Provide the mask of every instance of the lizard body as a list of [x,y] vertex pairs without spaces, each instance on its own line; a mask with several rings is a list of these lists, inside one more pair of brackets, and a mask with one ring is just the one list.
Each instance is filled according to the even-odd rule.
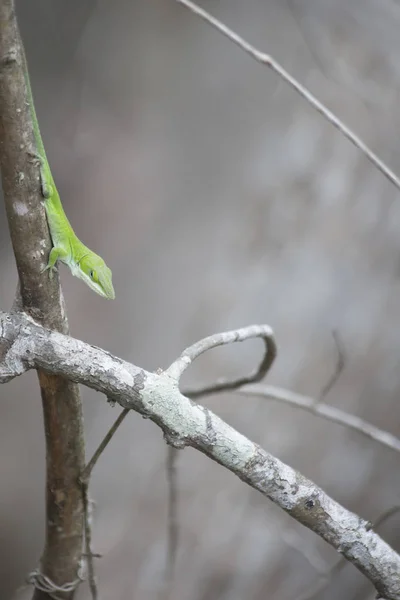
[[115,299],[115,294],[112,282],[112,273],[102,258],[82,243],[75,233],[64,211],[59,194],[55,185],[46,154],[40,130],[33,99],[26,59],[24,56],[24,70],[36,146],[40,168],[41,189],[44,200],[44,205],[53,246],[50,253],[48,263],[44,270],[50,270],[50,278],[58,260],[64,263],[70,268],[73,275],[81,279],[98,294],[109,299]]

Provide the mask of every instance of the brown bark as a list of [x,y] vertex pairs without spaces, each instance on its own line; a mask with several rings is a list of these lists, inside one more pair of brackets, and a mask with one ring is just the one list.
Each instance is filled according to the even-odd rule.
[[[22,309],[44,326],[68,334],[68,324],[57,274],[51,281],[47,273],[42,273],[51,245],[40,189],[38,161],[34,158],[35,143],[24,75],[23,49],[18,28],[13,0],[0,0],[0,159],[4,197],[11,238],[19,277]],[[84,446],[82,409],[78,386],[62,377],[38,372],[43,409],[46,443],[46,540],[40,568],[42,573],[59,586],[76,580],[82,553],[83,526],[81,489],[79,483],[79,476],[84,465]],[[36,590],[34,596],[35,600],[51,597],[46,593]],[[63,596],[72,599],[73,591]]]

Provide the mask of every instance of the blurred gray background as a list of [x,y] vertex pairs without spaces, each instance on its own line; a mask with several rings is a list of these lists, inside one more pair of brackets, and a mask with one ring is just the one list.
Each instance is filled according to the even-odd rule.
[[[72,334],[150,370],[167,366],[185,346],[211,333],[254,323],[269,323],[276,332],[280,354],[267,382],[316,396],[329,378],[336,360],[331,330],[339,330],[348,357],[342,376],[326,400],[400,436],[400,194],[365,158],[278,78],[172,0],[18,0],[17,5],[43,137],[66,210],[79,236],[106,259],[113,271],[117,299],[110,303],[97,296],[62,267],[62,279]],[[336,112],[400,174],[400,2],[390,0],[203,0],[203,6],[280,62]],[[191,449],[179,454],[179,502],[180,542],[174,596],[178,600],[290,600],[300,598],[339,557],[331,548],[229,473]],[[95,470],[91,490],[94,500],[94,550],[104,555],[96,564],[103,598],[146,600],[157,599],[165,562],[167,519],[166,449],[158,428],[134,414],[128,417]],[[207,405],[243,433],[315,481],[344,506],[371,520],[400,501],[399,456],[349,431],[282,405],[230,395],[207,399]],[[40,400],[34,372],[0,388],[0,597],[10,597],[38,562],[44,539],[44,442]],[[220,376],[244,373],[260,359],[261,343],[250,343],[209,352],[192,367],[184,382],[199,385]],[[83,388],[88,457],[118,414],[101,396]],[[370,600],[375,596],[371,585],[349,564],[316,597],[322,599]],[[0,307],[10,308],[17,282],[3,207],[0,203]],[[395,516],[380,530],[384,538],[400,551],[400,516]],[[78,599],[89,598],[86,584],[79,590]]]

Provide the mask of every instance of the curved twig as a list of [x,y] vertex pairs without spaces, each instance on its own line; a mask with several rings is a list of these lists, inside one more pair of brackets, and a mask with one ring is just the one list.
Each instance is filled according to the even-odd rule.
[[332,374],[324,386],[318,398],[318,402],[322,402],[331,390],[338,380],[343,371],[345,364],[345,353],[343,345],[339,335],[337,331],[333,329],[332,335],[337,353],[336,358],[336,362],[334,370]]
[[201,340],[184,350],[178,359],[172,363],[170,367],[166,370],[166,374],[178,381],[189,365],[199,356],[208,350],[222,345],[239,342],[251,339],[260,338],[264,340],[265,344],[265,353],[262,361],[257,369],[248,376],[244,376],[234,380],[222,379],[213,384],[197,390],[186,390],[181,393],[192,399],[219,392],[232,391],[244,385],[260,381],[267,373],[270,369],[277,355],[277,348],[272,329],[267,325],[254,325],[248,327],[212,335]]

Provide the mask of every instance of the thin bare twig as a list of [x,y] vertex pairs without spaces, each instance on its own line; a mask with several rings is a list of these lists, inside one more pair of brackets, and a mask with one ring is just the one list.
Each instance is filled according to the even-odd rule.
[[82,481],[82,498],[84,517],[84,531],[85,551],[85,555],[87,567],[89,587],[91,594],[93,600],[98,600],[98,592],[93,559],[92,546],[91,524],[90,519],[90,504],[88,492],[88,481]]
[[190,0],[175,0],[200,17],[224,35],[256,60],[272,69],[277,74],[300,95],[330,123],[342,133],[354,146],[358,148],[371,163],[390,181],[400,190],[400,179],[374,151],[349,127],[290,74],[273,58],[269,55],[258,50],[244,39],[206,11]]
[[238,394],[245,396],[254,396],[287,404],[306,411],[312,414],[351,429],[374,441],[379,443],[395,451],[400,452],[400,439],[388,432],[380,429],[358,417],[326,404],[320,404],[312,398],[298,394],[288,390],[272,386],[254,385],[255,386],[244,387],[237,391]]
[[345,355],[344,348],[341,342],[341,340],[337,331],[333,329],[332,334],[337,352],[337,358],[335,368],[331,376],[323,388],[321,392],[319,397],[318,402],[322,402],[322,401],[327,395],[331,390],[335,384],[338,380],[344,368],[345,364]]
[[277,355],[277,348],[272,329],[266,325],[254,325],[248,327],[209,336],[199,341],[186,349],[177,360],[173,362],[166,372],[172,378],[178,380],[189,365],[200,355],[210,349],[226,344],[240,342],[251,339],[260,338],[264,340],[265,344],[265,354],[263,359],[258,368],[251,374],[234,380],[222,379],[213,384],[197,390],[187,390],[181,393],[192,399],[219,392],[232,391],[244,385],[257,382],[263,379],[271,367]]
[[176,467],[176,463],[178,450],[168,444],[167,449],[167,463],[166,468],[168,488],[168,526],[167,537],[168,541],[167,554],[166,579],[166,598],[169,599],[171,595],[178,548],[179,537],[178,516],[178,488]]
[[[303,531],[292,526],[280,533],[280,536],[285,545],[299,553],[309,564],[319,577],[323,577],[330,569],[330,565],[321,555],[318,549],[315,549],[314,545],[307,544],[304,538]],[[299,600],[296,595],[295,600]]]
[[386,521],[394,515],[400,512],[400,505],[396,505],[388,509],[378,517],[373,525],[373,529],[375,530],[379,527]]
[[346,559],[340,558],[333,566],[330,570],[325,573],[320,573],[319,578],[314,586],[309,590],[299,596],[296,600],[312,600],[323,590],[327,587],[332,580],[342,569],[347,563]]
[[90,477],[94,467],[105,449],[129,412],[129,408],[124,408],[119,415],[95,451],[92,457],[82,472],[80,479],[82,490],[82,499],[84,516],[85,550],[87,565],[89,586],[93,600],[98,600],[98,593],[93,559],[96,555],[92,552],[90,513],[88,490]]
[[92,471],[97,462],[119,427],[129,412],[130,409],[124,408],[119,415],[95,451],[92,457],[86,466],[81,476],[81,481],[89,481]]

